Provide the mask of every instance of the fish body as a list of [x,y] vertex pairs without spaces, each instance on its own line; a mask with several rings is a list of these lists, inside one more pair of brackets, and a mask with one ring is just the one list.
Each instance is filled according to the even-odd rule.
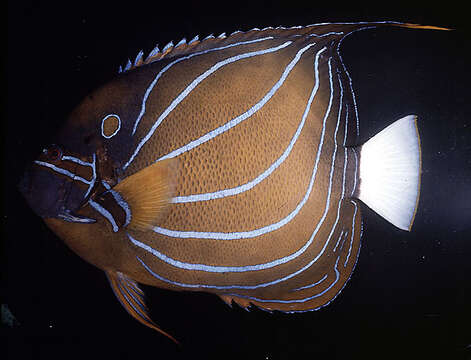
[[[56,145],[44,150],[25,176],[20,187],[30,205],[55,233],[78,255],[106,272],[116,295],[128,312],[141,322],[162,332],[149,317],[140,283],[175,290],[205,291],[215,293],[228,303],[234,301],[244,307],[254,304],[264,309],[294,312],[319,309],[337,296],[350,277],[358,258],[362,228],[359,198],[399,228],[410,229],[417,206],[420,175],[420,149],[414,115],[403,118],[362,146],[357,143],[359,121],[351,80],[338,50],[343,38],[353,31],[382,25],[419,26],[395,23],[323,24],[304,27],[255,30],[190,41],[152,51],[145,60],[141,54],[112,81],[93,92],[73,111],[57,138]],[[400,175],[391,179],[388,150]],[[398,163],[396,154],[402,147],[404,155]],[[380,149],[386,149],[379,160],[375,158]]]

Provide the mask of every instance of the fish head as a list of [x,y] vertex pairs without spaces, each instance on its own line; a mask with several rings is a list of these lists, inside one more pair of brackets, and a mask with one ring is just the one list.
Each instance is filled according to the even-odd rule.
[[[104,181],[113,185],[118,181],[115,175],[117,164],[110,154],[121,154],[121,149],[127,147],[120,144],[127,142],[122,137],[121,124],[119,116],[124,111],[116,100],[116,96],[111,93],[110,86],[104,86],[94,91],[83,99],[71,112],[53,138],[53,144],[44,147],[35,160],[28,166],[20,183],[19,187],[26,200],[35,213],[44,219],[50,218],[61,219],[70,222],[91,222],[86,217],[80,216],[76,213],[88,204],[88,200],[104,189],[97,186]],[[123,96],[121,91],[117,96]]]
[[19,184],[19,189],[29,205],[37,215],[43,218],[56,218],[72,222],[79,222],[90,223],[94,220],[77,215],[77,211],[86,204],[94,189],[97,182],[96,159],[96,154],[80,155],[67,150],[62,146],[53,144],[44,148],[38,157],[26,170]]
[[[105,165],[99,163],[105,157],[103,149],[95,147],[92,142],[84,141],[81,149],[77,147],[71,150],[74,140],[68,137],[67,145],[63,142],[59,142],[60,137],[56,137],[57,142],[44,148],[36,159],[28,165],[18,187],[31,208],[60,239],[79,256],[88,262],[102,269],[116,266],[112,255],[119,253],[119,242],[114,241],[117,235],[110,228],[109,224],[90,206],[90,202],[106,190],[102,184]],[[76,132],[76,137],[83,140],[85,132],[81,133]]]

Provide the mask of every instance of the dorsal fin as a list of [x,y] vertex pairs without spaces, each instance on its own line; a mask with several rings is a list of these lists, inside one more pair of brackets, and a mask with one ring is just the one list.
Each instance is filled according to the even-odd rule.
[[[241,41],[256,39],[257,37],[270,36],[289,36],[299,31],[300,27],[290,28],[279,27],[275,29],[270,27],[260,30],[257,27],[245,32],[239,31],[235,31],[228,36],[224,32],[217,36],[211,34],[200,40],[198,35],[188,42],[184,38],[175,44],[172,40],[168,43],[160,50],[158,45],[150,52],[146,59],[136,64],[130,61],[129,60],[125,66],[120,66],[120,72],[126,72],[140,66],[145,65],[164,59],[188,54],[199,51],[203,51],[213,47],[222,46]],[[269,31],[273,34],[264,34]]]
[[228,36],[224,32],[216,37],[211,34],[200,41],[197,35],[189,42],[184,38],[175,45],[171,40],[161,51],[157,45],[144,60],[142,51],[139,52],[133,64],[130,60],[125,67],[120,67],[120,72],[125,72],[160,60],[188,54],[199,51],[203,51],[218,46],[223,46],[242,41],[251,40],[267,36],[278,37],[287,37],[309,35],[317,35],[322,36],[329,33],[334,33],[345,34],[362,28],[366,28],[384,26],[392,26],[419,29],[446,30],[451,30],[447,28],[389,21],[380,21],[376,22],[340,23],[322,23],[303,26],[295,26],[287,28],[280,26],[275,28],[271,27],[267,27],[262,29],[254,28],[246,32],[240,31],[235,31]]

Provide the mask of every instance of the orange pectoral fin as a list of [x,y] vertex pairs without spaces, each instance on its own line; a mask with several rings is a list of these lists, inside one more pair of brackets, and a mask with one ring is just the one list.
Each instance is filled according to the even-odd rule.
[[122,305],[130,315],[143,324],[161,333],[169,338],[177,344],[179,344],[177,340],[169,334],[158,327],[148,315],[148,309],[145,303],[145,296],[143,291],[139,288],[138,284],[134,280],[119,272],[105,271],[106,274],[110,283],[114,293]]
[[176,178],[178,170],[178,162],[174,159],[166,159],[155,163],[126,178],[115,186],[113,190],[119,193],[130,208],[131,218],[128,228],[134,230],[145,231],[151,229],[166,212],[168,208],[175,189]]

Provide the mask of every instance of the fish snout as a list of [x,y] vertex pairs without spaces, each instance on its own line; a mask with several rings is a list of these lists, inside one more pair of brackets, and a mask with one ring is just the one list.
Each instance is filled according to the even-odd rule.
[[29,167],[25,172],[19,182],[18,188],[28,204],[37,215],[44,218],[47,217],[56,217],[62,210],[68,191],[68,187],[65,180],[46,170]]

